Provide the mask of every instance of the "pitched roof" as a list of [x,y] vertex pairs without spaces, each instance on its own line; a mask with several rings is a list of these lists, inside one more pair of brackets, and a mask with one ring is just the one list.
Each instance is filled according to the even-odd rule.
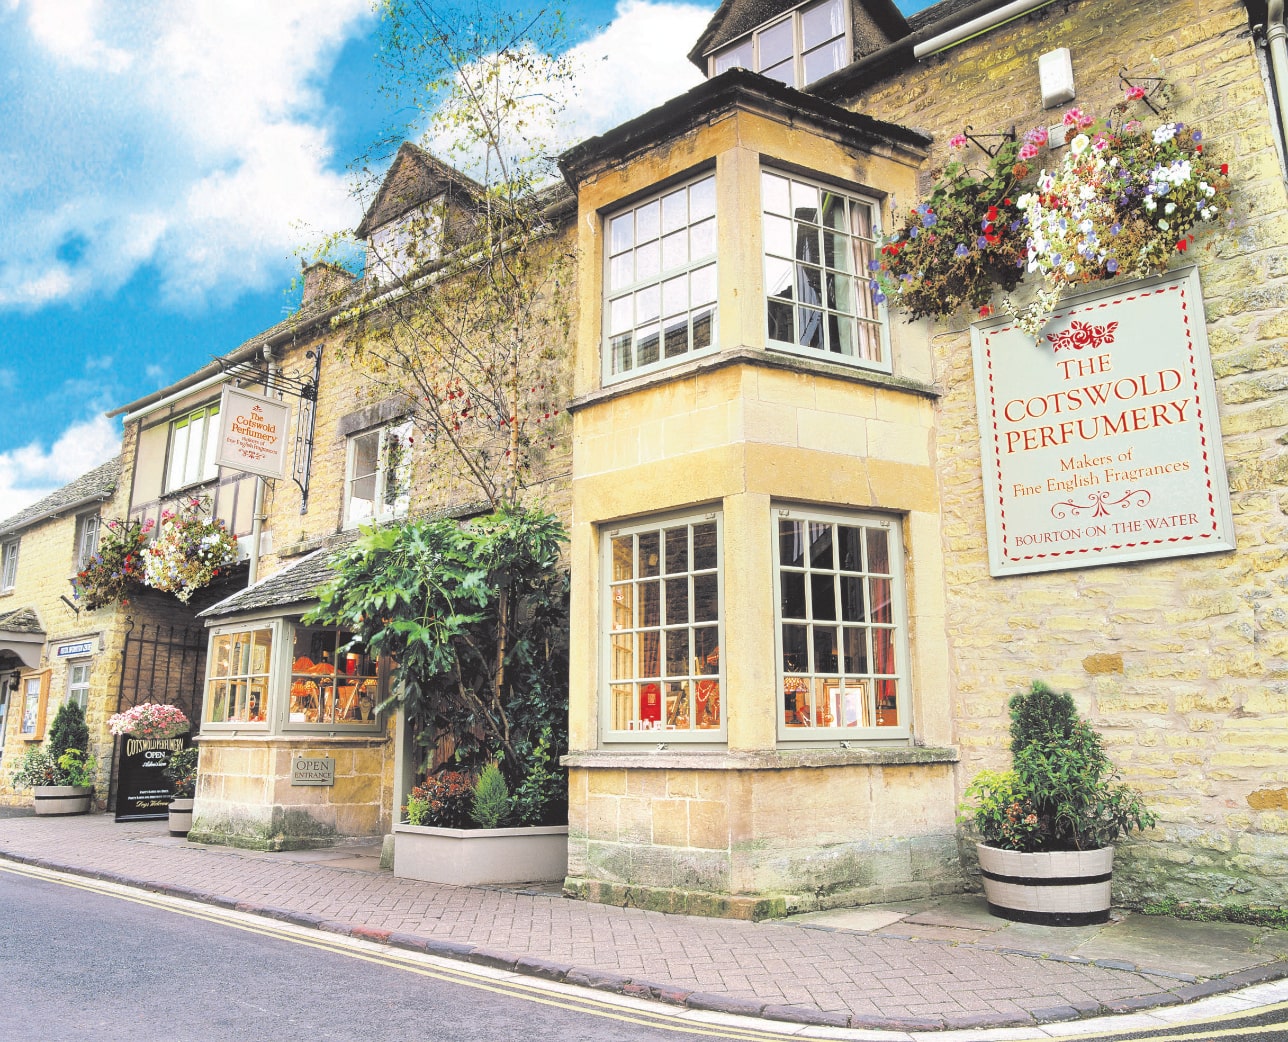
[[20,531],[48,518],[96,501],[100,502],[109,499],[116,488],[121,470],[121,456],[118,455],[13,515],[0,523],[0,536]]
[[366,238],[372,230],[400,217],[415,207],[445,193],[459,193],[474,199],[483,193],[483,186],[413,143],[405,141],[400,147],[373,200],[355,231],[356,238]]
[[215,618],[265,609],[307,604],[317,599],[313,591],[334,576],[329,565],[329,558],[339,544],[316,550],[296,560],[269,576],[198,613],[198,617]]
[[36,610],[31,607],[24,607],[0,615],[0,631],[6,631],[10,633],[22,633],[43,636],[44,632],[43,625]]

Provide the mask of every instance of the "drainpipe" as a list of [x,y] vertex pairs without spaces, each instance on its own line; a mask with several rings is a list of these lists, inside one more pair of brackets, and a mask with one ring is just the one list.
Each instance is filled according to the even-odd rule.
[[1266,37],[1276,102],[1278,127],[1285,151],[1288,155],[1288,130],[1285,122],[1288,117],[1288,29],[1285,25],[1285,0],[1268,0]]
[[[265,478],[257,475],[255,488],[248,576],[247,586],[254,585],[257,580],[263,522],[267,519],[263,508],[266,484]],[[273,362],[273,348],[266,342],[262,348],[262,356],[267,364],[268,374],[264,389],[264,397],[270,396],[273,386],[273,378],[277,370]]]

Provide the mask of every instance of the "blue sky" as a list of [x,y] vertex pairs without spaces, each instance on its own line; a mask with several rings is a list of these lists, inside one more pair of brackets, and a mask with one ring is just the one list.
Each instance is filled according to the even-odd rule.
[[[5,404],[0,427],[0,519],[115,454],[121,427],[103,413],[165,386],[283,318],[298,300],[289,290],[303,254],[326,233],[355,226],[362,212],[347,171],[391,118],[376,88],[376,20],[366,0],[0,0],[0,390]],[[573,43],[583,60],[578,93],[567,112],[578,138],[598,133],[696,84],[699,73],[685,58],[718,0],[587,0],[568,5]]]

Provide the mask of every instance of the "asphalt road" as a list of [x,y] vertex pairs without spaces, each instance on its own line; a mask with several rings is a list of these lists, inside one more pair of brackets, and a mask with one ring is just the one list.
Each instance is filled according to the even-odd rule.
[[[471,969],[463,966],[457,980],[444,980],[390,960],[330,950],[340,942],[322,934],[316,945],[272,936],[62,884],[32,879],[0,869],[0,1038],[6,1042],[83,1039],[141,1042],[253,1042],[257,1040],[399,1042],[542,1040],[610,1042],[660,1042],[700,1036],[635,1022],[646,1016],[618,1009],[609,1016],[575,1000],[523,996],[482,976],[470,982]],[[704,1030],[704,1038],[746,1038],[746,1033]]]

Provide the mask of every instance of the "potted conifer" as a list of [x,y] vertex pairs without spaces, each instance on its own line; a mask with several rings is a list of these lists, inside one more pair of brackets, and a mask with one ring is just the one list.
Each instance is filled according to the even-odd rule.
[[1056,925],[1078,925],[1108,921],[1114,840],[1135,830],[1152,827],[1156,818],[1144,807],[1140,792],[1123,782],[1104,750],[1100,735],[1078,714],[1072,697],[1037,681],[1010,700],[1012,769],[1004,772],[982,771],[966,790],[961,820],[973,826],[983,840],[977,846],[986,899],[993,914],[1016,921]]
[[28,749],[12,779],[16,786],[33,788],[35,814],[40,815],[66,815],[87,813],[91,806],[97,762],[88,752],[89,733],[82,708],[76,701],[62,703],[54,719],[45,748]]

